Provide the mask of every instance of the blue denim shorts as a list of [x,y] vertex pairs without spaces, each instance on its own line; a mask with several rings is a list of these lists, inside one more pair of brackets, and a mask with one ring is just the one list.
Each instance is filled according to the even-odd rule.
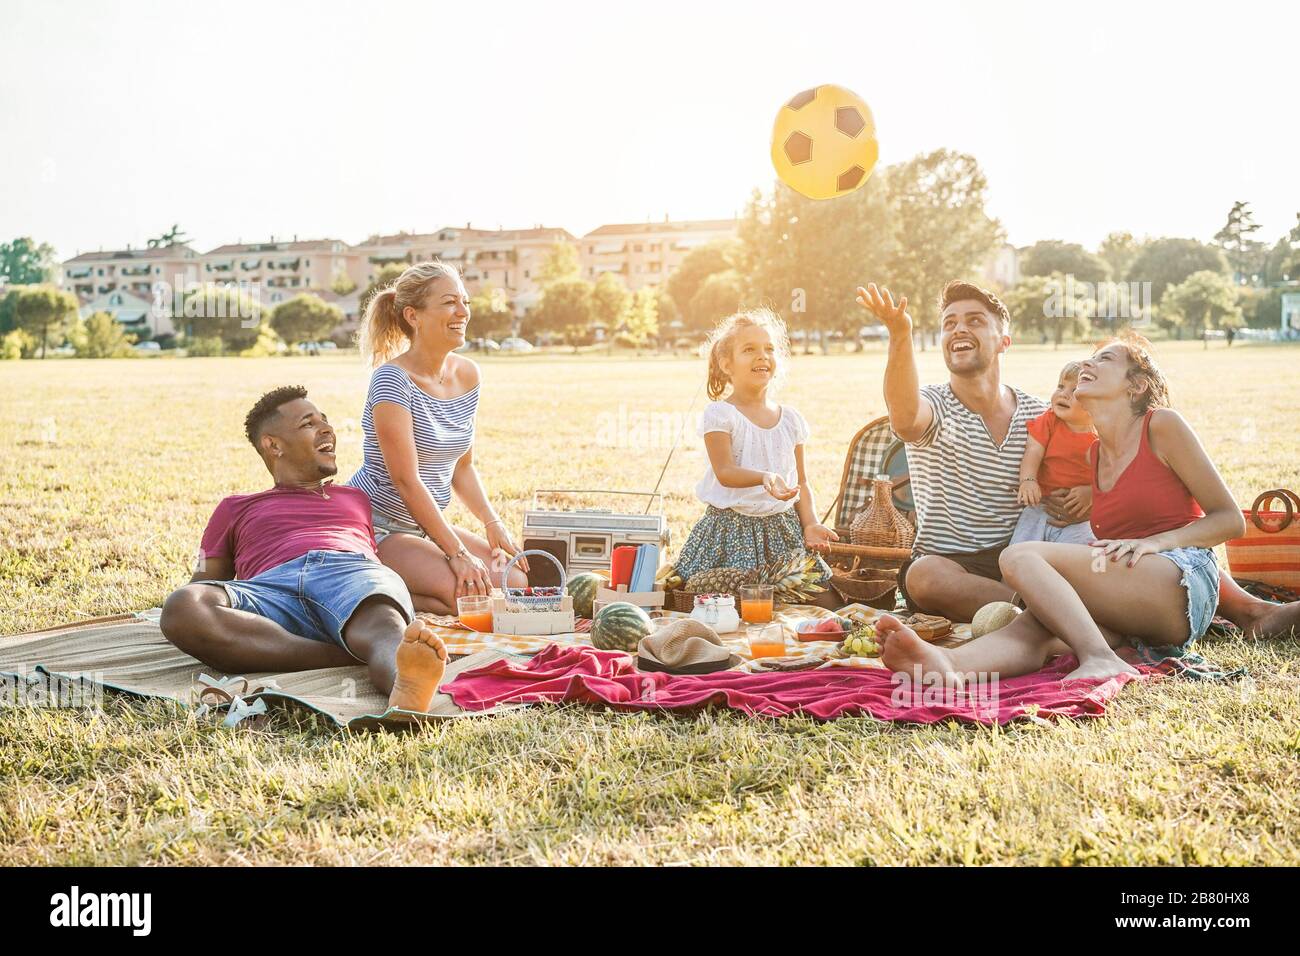
[[377,543],[390,534],[406,534],[424,538],[428,537],[420,526],[383,514],[372,508],[372,522]]
[[1187,593],[1187,611],[1189,623],[1189,636],[1183,647],[1187,646],[1204,636],[1212,623],[1218,603],[1219,591],[1219,568],[1213,551],[1205,548],[1187,547],[1158,552],[1159,556],[1169,559],[1182,571],[1181,583]]
[[376,595],[385,597],[398,607],[408,623],[415,619],[410,591],[397,573],[364,554],[313,549],[300,557],[267,570],[250,579],[204,582],[223,587],[233,608],[266,617],[292,633],[313,640],[334,644],[348,650],[341,632],[361,602]]

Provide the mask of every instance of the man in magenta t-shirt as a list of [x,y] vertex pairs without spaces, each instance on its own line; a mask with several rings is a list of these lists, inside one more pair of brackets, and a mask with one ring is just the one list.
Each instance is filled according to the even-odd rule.
[[374,686],[390,694],[390,705],[404,710],[427,711],[448,659],[444,644],[428,626],[415,619],[410,595],[401,577],[378,561],[369,500],[362,490],[325,481],[336,474],[334,431],[301,387],[281,387],[263,395],[246,417],[246,435],[274,478],[274,487],[262,492],[227,497],[218,504],[203,535],[198,565],[190,583],[172,593],[163,606],[161,628],[168,640],[192,656],[228,674],[303,670],[366,663]]

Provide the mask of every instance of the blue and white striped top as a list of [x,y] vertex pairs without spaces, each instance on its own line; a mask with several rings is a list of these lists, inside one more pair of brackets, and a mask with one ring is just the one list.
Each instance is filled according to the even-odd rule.
[[362,418],[363,442],[363,466],[347,483],[366,492],[375,510],[386,517],[412,524],[416,523],[392,482],[376,436],[373,415],[374,404],[388,402],[407,408],[412,418],[419,477],[440,509],[445,509],[451,500],[451,481],[456,463],[473,445],[479,386],[451,399],[438,399],[421,390],[399,366],[386,364],[376,369],[371,378]]

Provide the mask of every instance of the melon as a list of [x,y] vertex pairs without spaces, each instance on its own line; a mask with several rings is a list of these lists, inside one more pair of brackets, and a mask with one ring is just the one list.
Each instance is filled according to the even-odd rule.
[[647,612],[640,607],[627,602],[613,602],[602,607],[593,620],[590,635],[593,646],[602,650],[617,650],[635,652],[641,640],[653,632],[654,626]]
[[589,619],[593,617],[593,602],[599,588],[607,585],[607,581],[595,572],[585,572],[570,576],[566,584],[566,591],[572,598],[575,617]]
[[971,625],[972,636],[976,638],[1009,625],[1021,613],[1019,609],[1007,602],[992,602],[980,608],[973,617]]

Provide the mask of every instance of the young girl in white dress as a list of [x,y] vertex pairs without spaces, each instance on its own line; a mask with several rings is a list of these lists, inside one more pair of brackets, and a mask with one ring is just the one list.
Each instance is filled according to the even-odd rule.
[[[816,520],[814,499],[805,474],[804,448],[810,429],[795,408],[774,402],[773,389],[791,356],[784,322],[765,309],[740,312],[722,321],[710,338],[707,391],[711,401],[703,411],[699,433],[704,439],[709,465],[695,492],[707,507],[704,516],[695,524],[674,566],[685,579],[700,571],[716,568],[761,568],[803,549],[822,550],[839,537]],[[829,569],[822,561],[823,581],[829,578]]]

